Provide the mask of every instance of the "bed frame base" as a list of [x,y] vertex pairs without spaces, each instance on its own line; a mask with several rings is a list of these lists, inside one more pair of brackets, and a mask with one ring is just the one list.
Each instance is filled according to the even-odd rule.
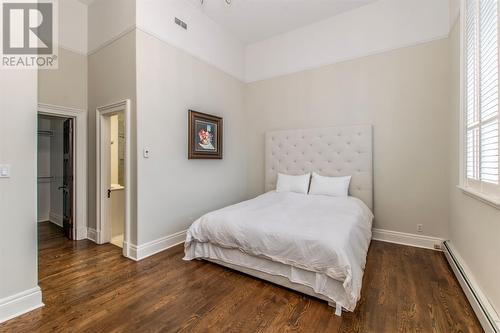
[[330,307],[334,307],[335,309],[335,315],[339,316],[339,318],[342,314],[342,306],[338,306],[335,302],[328,302],[328,304]]

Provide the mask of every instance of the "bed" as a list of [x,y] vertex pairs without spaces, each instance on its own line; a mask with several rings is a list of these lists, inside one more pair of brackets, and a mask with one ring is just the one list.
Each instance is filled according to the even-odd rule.
[[[340,316],[342,309],[353,311],[359,299],[367,253],[371,238],[373,196],[372,169],[372,126],[346,126],[326,128],[270,132],[266,134],[265,185],[267,192],[253,199],[206,214],[192,224],[187,233],[185,245],[185,260],[204,259],[286,287],[326,301],[336,308],[336,314]],[[336,197],[275,191],[277,173],[300,174],[314,171],[327,176],[352,176],[348,197]]]

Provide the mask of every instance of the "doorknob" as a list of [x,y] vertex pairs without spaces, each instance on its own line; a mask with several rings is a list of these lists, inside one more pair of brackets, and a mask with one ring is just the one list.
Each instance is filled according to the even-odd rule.
[[65,189],[68,187],[64,186],[60,186],[60,187],[57,188],[59,189]]
[[111,196],[111,189],[108,189],[107,192],[107,197],[110,198]]

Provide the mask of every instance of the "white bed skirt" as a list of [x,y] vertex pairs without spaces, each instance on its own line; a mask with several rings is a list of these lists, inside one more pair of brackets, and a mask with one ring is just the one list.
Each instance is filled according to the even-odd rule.
[[213,262],[274,283],[300,292],[328,302],[331,306],[335,305],[337,309],[336,313],[340,311],[339,306],[348,311],[353,311],[356,305],[350,302],[344,289],[342,282],[332,279],[324,274],[308,271],[285,264],[254,256],[244,253],[237,249],[230,249],[220,247],[211,243],[203,243],[192,241],[190,245],[185,249],[185,256],[184,260],[203,259]]

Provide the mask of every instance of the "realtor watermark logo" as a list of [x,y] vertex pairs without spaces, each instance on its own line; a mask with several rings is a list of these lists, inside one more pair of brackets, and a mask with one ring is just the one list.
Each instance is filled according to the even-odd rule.
[[1,4],[0,23],[1,35],[1,61],[0,68],[5,69],[58,69],[58,5],[57,0],[0,0]]

